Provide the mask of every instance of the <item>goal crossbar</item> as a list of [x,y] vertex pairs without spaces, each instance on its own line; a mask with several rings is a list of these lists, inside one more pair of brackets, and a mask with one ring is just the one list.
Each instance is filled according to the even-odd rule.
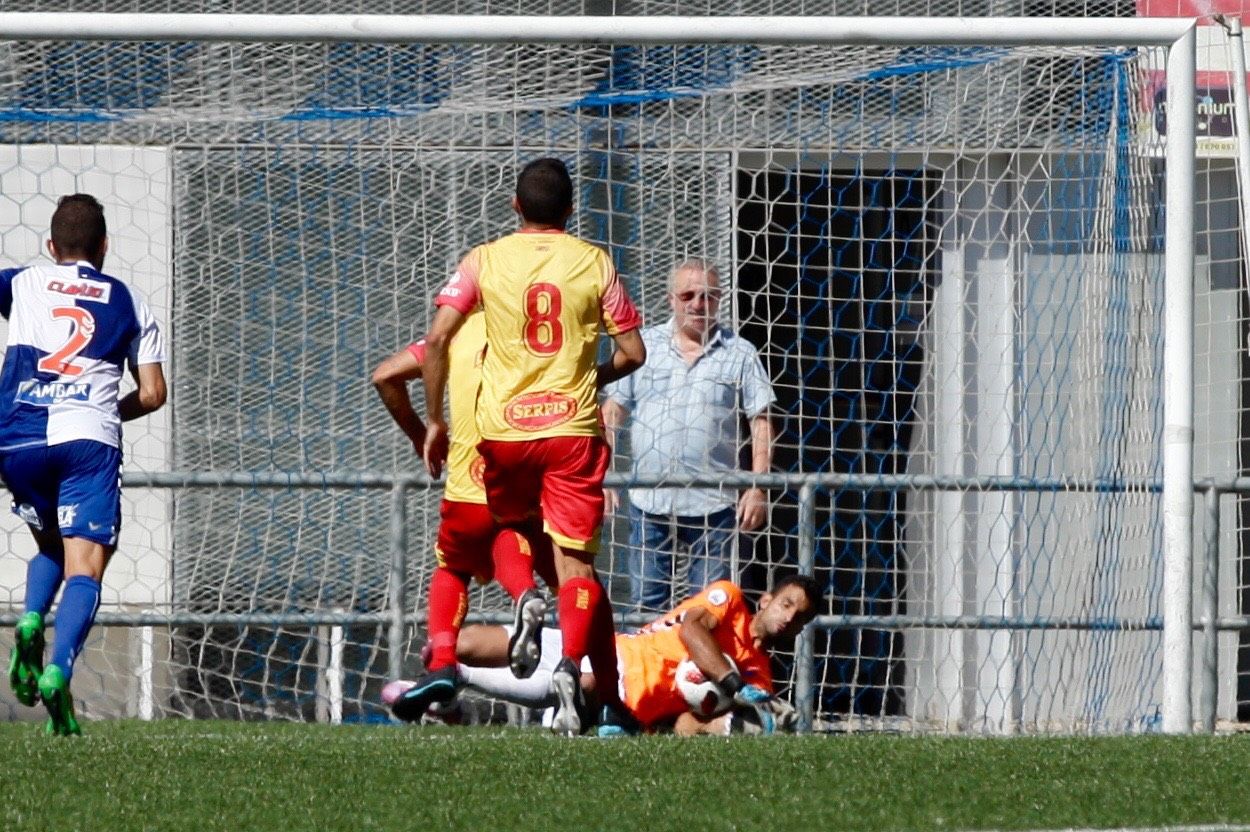
[[67,15],[13,12],[0,14],[0,40],[125,40],[220,41],[492,43],[620,43],[653,44],[692,43],[936,45],[1071,46],[1169,46],[1195,29],[1193,18],[1042,18],[726,16],[710,18],[686,16],[661,17],[398,15],[155,14],[94,13]]

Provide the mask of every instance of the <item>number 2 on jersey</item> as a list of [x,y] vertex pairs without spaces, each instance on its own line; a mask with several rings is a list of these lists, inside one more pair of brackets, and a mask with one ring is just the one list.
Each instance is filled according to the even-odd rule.
[[539,282],[531,285],[526,291],[525,298],[526,322],[524,336],[526,344],[530,351],[539,356],[550,356],[558,353],[563,344],[563,332],[559,317],[562,307],[560,288],[550,283]]
[[73,359],[91,342],[96,326],[94,318],[88,310],[80,307],[56,307],[51,310],[51,315],[54,320],[63,318],[71,320],[71,330],[68,340],[57,350],[41,359],[37,364],[38,371],[70,376],[77,376],[83,372],[83,368],[73,363]]

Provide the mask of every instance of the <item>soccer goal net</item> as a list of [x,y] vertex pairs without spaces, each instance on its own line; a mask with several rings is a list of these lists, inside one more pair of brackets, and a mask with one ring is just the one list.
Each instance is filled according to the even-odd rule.
[[[87,190],[104,201],[112,239],[106,269],[144,292],[171,336],[171,407],[126,429],[125,530],[106,580],[101,620],[74,681],[81,711],[92,714],[384,721],[378,693],[389,674],[417,674],[440,491],[419,481],[420,464],[368,384],[374,365],[424,333],[433,295],[466,250],[515,227],[510,201],[519,165],[544,154],[567,160],[578,192],[571,231],[608,248],[650,326],[673,316],[669,277],[676,264],[699,257],[721,273],[720,326],[755,348],[773,395],[770,470],[788,477],[768,488],[768,522],[731,542],[728,567],[752,597],[801,565],[826,589],[819,622],[801,648],[776,653],[781,691],[809,702],[817,728],[877,726],[920,731],[1139,731],[1160,728],[1164,706],[1165,532],[1165,281],[1167,256],[1186,257],[1168,235],[1193,206],[1168,202],[1168,102],[1187,98],[1164,84],[1167,45],[1186,31],[1175,21],[1049,21],[867,20],[828,38],[759,18],[757,39],[717,34],[716,20],[651,40],[611,34],[645,18],[600,18],[602,29],[553,43],[569,19],[280,19],[69,16],[78,33],[56,40],[22,15],[0,15],[0,229],[5,267],[37,259],[56,197]],[[630,499],[606,522],[600,563],[623,615],[631,613]],[[717,521],[683,515],[663,577],[676,600],[697,589],[698,541]],[[716,438],[750,471],[751,440],[741,381],[712,377],[705,406],[739,408],[741,431]],[[24,559],[0,561],[0,603],[20,613]],[[633,447],[627,434],[617,448],[617,473],[671,446]],[[473,591],[472,613],[505,612],[504,596],[492,586]],[[3,524],[14,556],[33,550],[19,520]],[[706,471],[670,465],[664,477],[677,487]],[[1210,369],[1211,397],[1231,382]]]

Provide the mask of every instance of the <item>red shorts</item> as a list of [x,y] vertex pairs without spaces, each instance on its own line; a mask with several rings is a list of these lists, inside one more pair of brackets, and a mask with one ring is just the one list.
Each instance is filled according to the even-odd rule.
[[494,574],[492,547],[497,528],[489,508],[482,504],[442,500],[440,508],[440,521],[435,550],[438,566],[474,576],[482,584],[489,582]]
[[[488,583],[494,576],[493,543],[500,529],[487,506],[482,504],[443,500],[440,507],[440,521],[435,550],[438,566],[473,576],[482,584]],[[534,571],[552,587],[558,585],[555,575],[553,556],[549,541],[537,522],[531,521],[517,529],[526,539],[530,546]]]
[[609,466],[611,454],[606,442],[598,436],[560,436],[512,442],[484,439],[477,447],[485,461],[484,483],[490,511],[502,525],[514,525],[541,513],[544,528],[554,542],[562,547],[597,553],[604,511],[603,480]]

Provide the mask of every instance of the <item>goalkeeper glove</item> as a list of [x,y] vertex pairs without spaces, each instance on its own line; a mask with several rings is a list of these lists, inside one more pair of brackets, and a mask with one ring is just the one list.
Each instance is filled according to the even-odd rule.
[[798,713],[794,706],[782,699],[774,698],[766,706],[775,718],[775,728],[779,731],[793,731],[797,727],[798,719]]
[[734,703],[738,705],[753,708],[763,734],[769,735],[775,732],[777,726],[776,719],[770,707],[775,698],[761,687],[751,684],[746,684],[736,670],[730,670],[717,684],[726,694],[732,696]]
[[736,704],[750,706],[760,706],[773,699],[772,695],[758,685],[746,684],[736,670],[730,670],[717,684],[727,695],[731,696]]

